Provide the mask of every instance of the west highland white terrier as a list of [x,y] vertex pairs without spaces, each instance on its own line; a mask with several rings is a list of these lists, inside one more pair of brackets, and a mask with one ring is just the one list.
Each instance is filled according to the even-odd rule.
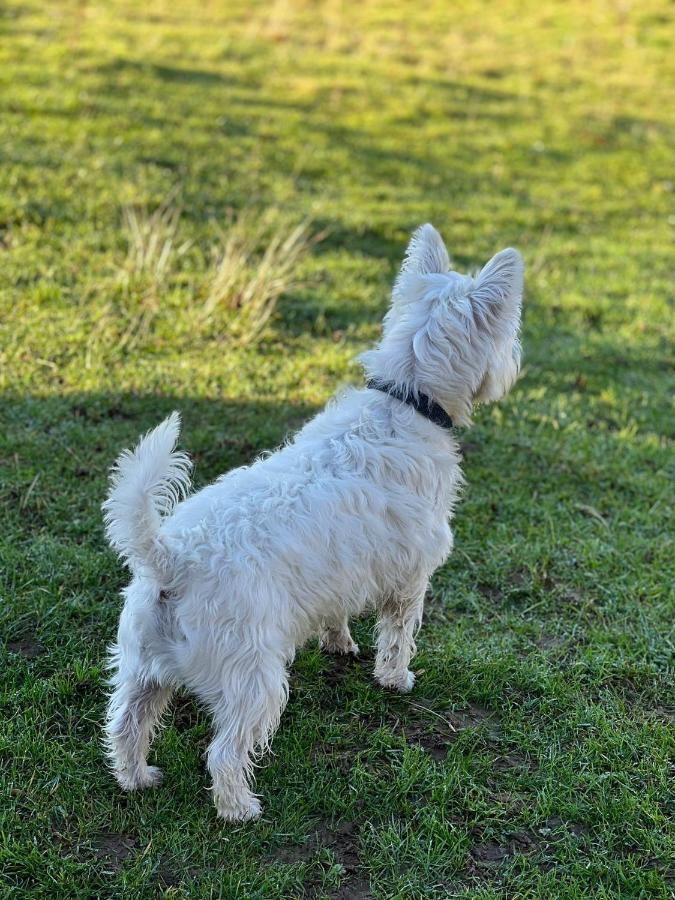
[[454,545],[449,521],[462,483],[459,448],[450,427],[469,425],[473,403],[499,400],[518,377],[523,262],[517,250],[503,249],[474,278],[454,272],[440,234],[428,223],[414,233],[394,288],[379,344],[362,355],[368,386],[343,392],[282,448],[230,473],[188,498],[191,465],[187,455],[175,450],[181,420],[175,412],[117,460],[104,509],[108,540],[132,572],[111,660],[113,692],[109,702],[106,730],[108,752],[117,781],[127,790],[145,788],[160,782],[161,770],[146,764],[150,742],[175,687],[181,686],[194,693],[212,713],[214,733],[207,757],[217,812],[228,821],[257,818],[262,809],[250,786],[255,758],[270,742],[288,698],[288,668],[297,649],[315,635],[329,653],[357,654],[347,621],[373,607],[377,613],[375,678],[385,688],[410,692],[415,678],[409,669],[429,578]]

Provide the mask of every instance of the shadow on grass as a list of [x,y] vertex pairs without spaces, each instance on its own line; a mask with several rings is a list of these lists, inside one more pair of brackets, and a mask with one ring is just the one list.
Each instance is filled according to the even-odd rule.
[[203,87],[240,85],[242,80],[232,76],[208,70],[175,66],[170,66],[126,58],[118,58],[110,62],[98,66],[95,71],[104,78],[114,80],[116,75],[123,73],[136,73],[144,78],[170,84],[191,84]]
[[[461,134],[458,140],[428,141],[418,129],[429,117],[412,101],[406,114],[391,124],[390,132],[376,135],[364,128],[346,125],[327,113],[322,90],[308,101],[289,100],[275,95],[273,89],[257,83],[255,76],[239,77],[215,71],[156,63],[122,56],[86,70],[96,88],[86,106],[61,108],[48,102],[34,111],[35,115],[68,118],[114,117],[120,134],[140,124],[150,130],[190,122],[191,134],[199,133],[217,143],[226,138],[256,137],[261,125],[266,135],[272,123],[286,134],[290,126],[302,128],[307,132],[306,150],[325,148],[346,154],[352,179],[365,185],[414,183],[419,191],[437,195],[440,186],[455,201],[485,189],[488,178],[491,192],[511,197],[511,186],[476,170],[475,153]],[[443,81],[449,140],[455,124],[463,129],[468,118],[502,126],[515,118],[514,104],[522,105],[517,96],[466,83]],[[297,154],[284,150],[284,142],[262,140],[256,141],[256,152],[264,156],[264,170],[297,171]],[[314,163],[310,152],[300,172],[303,181],[325,185],[331,165]],[[138,140],[138,158],[154,158],[142,139]],[[210,203],[219,204],[217,196]]]
[[[46,397],[34,395],[19,396],[8,393],[2,396],[2,416],[7,424],[5,441],[11,445],[21,429],[27,431],[38,443],[43,440],[49,442],[51,434],[71,432],[85,447],[101,448],[112,440],[134,440],[175,410],[180,411],[183,421],[182,436],[193,435],[198,445],[193,451],[202,458],[211,460],[216,466],[220,448],[228,458],[235,456],[234,465],[247,462],[260,451],[280,443],[290,431],[294,431],[316,411],[314,407],[289,401],[272,401],[222,398],[211,398],[153,393],[79,392]],[[209,456],[208,444],[214,448]]]
[[100,504],[105,495],[109,468],[122,450],[136,444],[141,435],[158,424],[174,410],[180,410],[183,421],[180,443],[195,461],[195,483],[198,488],[229,469],[252,462],[263,450],[276,447],[311,416],[315,409],[293,403],[200,398],[152,394],[78,393],[54,397],[4,395],[0,415],[0,462],[3,475],[0,502],[6,510],[6,533],[21,539],[44,532],[57,539],[65,539],[77,545],[102,545]]

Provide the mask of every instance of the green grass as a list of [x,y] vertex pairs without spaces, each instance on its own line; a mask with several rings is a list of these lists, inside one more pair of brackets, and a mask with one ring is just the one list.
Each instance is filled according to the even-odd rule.
[[[430,2],[45,3],[8,1],[0,9],[0,703],[0,874],[2,897],[669,897],[674,811],[667,761],[673,749],[672,638],[674,580],[672,536],[672,336],[674,83],[671,4],[664,2]],[[266,809],[259,824],[228,828],[214,817],[202,756],[210,734],[207,717],[187,697],[177,703],[152,754],[167,774],[164,786],[144,795],[124,796],[106,772],[99,740],[105,697],[105,648],[114,636],[125,573],[104,544],[99,507],[114,456],[175,407],[184,413],[183,445],[196,457],[198,485],[279,442],[345,383],[361,378],[354,356],[375,338],[409,230],[428,219],[442,230],[458,268],[477,266],[503,245],[519,246],[527,263],[523,377],[507,402],[478,412],[475,429],[462,435],[468,488],[456,518],[456,552],[434,579],[415,666],[420,678],[409,699],[387,695],[372,684],[371,621],[356,624],[363,662],[342,665],[309,646],[296,657],[289,706],[257,780]],[[232,222],[249,222],[258,259],[271,235],[309,220],[323,239],[308,248],[269,321],[243,341],[236,302],[210,304],[214,272]],[[129,252],[129,216],[151,216],[168,198],[169,261],[143,266]]]

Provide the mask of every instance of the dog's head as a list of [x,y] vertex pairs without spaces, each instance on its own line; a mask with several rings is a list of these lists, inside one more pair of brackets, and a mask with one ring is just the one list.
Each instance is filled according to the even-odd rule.
[[508,392],[518,376],[520,361],[519,335],[523,281],[523,262],[519,252],[510,248],[497,253],[473,278],[451,270],[449,256],[441,237],[432,225],[422,225],[413,235],[392,293],[392,303],[384,321],[383,337],[378,346],[361,357],[369,377],[384,380],[420,393],[426,393],[443,406],[457,424],[469,424],[473,403],[497,401]]

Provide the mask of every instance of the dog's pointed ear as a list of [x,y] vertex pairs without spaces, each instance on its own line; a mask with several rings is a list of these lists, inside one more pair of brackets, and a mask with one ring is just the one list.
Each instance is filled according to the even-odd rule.
[[412,234],[401,269],[401,274],[406,273],[423,274],[446,273],[450,267],[450,261],[447,249],[439,233],[430,223],[421,226]]
[[410,239],[401,268],[395,283],[392,295],[393,306],[397,306],[402,302],[406,302],[414,293],[414,287],[416,276],[434,274],[447,273],[450,267],[450,259],[444,243],[439,233],[431,224],[427,223],[415,230]]
[[476,320],[479,324],[510,321],[517,327],[520,313],[523,289],[524,269],[523,259],[518,251],[512,248],[507,248],[496,254],[482,269],[475,278],[469,293]]

